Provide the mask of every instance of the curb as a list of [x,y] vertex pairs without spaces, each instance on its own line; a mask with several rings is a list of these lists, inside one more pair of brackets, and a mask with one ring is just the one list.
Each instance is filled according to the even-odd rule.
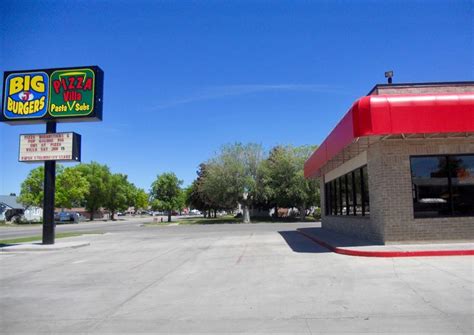
[[474,256],[474,250],[470,249],[460,250],[431,250],[409,251],[365,251],[349,249],[345,248],[335,247],[324,241],[317,238],[312,235],[297,229],[298,232],[311,240],[335,253],[351,256],[368,257],[394,258],[397,257],[415,257],[438,256]]
[[81,242],[72,244],[64,245],[56,245],[58,244],[43,246],[39,245],[27,244],[14,244],[4,247],[0,247],[0,252],[25,252],[25,251],[29,252],[33,251],[34,252],[40,252],[55,251],[69,249],[74,249],[82,247],[89,246],[91,242]]

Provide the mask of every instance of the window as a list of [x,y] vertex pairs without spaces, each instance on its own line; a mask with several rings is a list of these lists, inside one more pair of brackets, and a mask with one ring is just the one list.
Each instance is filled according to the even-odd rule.
[[326,215],[352,215],[365,216],[370,214],[367,166],[364,166],[348,173],[325,184],[326,206]]
[[324,200],[325,198],[325,214],[330,213],[330,204],[328,200],[329,199],[331,199],[330,192],[329,184],[325,184],[325,190],[324,188],[325,195]]
[[448,156],[449,161],[452,191],[451,192],[453,207],[453,215],[474,216],[474,155],[469,156]]
[[336,179],[337,191],[337,215],[341,215],[342,211],[342,184],[340,178]]
[[461,155],[453,156],[444,155],[442,156],[419,156],[410,158],[412,181],[412,189],[414,212],[414,217],[417,218],[447,216],[474,216],[474,155]]
[[331,183],[331,204],[332,204],[331,208],[331,212],[333,215],[337,215],[337,207],[336,186],[336,182],[334,179]]
[[368,179],[367,166],[365,166],[361,169],[362,177],[362,194],[363,204],[362,209],[364,214],[362,215],[369,215],[370,213],[369,189],[368,184]]
[[346,215],[347,206],[346,197],[346,185],[345,176],[339,178],[339,180],[341,191],[341,212],[338,214],[345,215]]
[[348,198],[347,202],[348,206],[348,211],[347,215],[355,215],[354,206],[354,197],[353,190],[354,192],[353,179],[353,173],[351,172],[346,175],[347,179],[347,194]]
[[358,170],[353,171],[355,190],[355,209],[356,215],[363,215],[362,206],[362,190],[361,181],[362,183],[360,169],[356,169]]

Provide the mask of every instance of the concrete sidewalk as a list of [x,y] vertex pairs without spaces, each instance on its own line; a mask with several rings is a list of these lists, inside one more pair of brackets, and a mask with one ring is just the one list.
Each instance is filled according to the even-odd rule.
[[9,252],[32,251],[52,251],[68,249],[74,248],[78,248],[90,245],[90,242],[84,241],[79,241],[57,242],[54,244],[49,245],[45,245],[38,241],[39,242],[24,243],[14,244],[2,246],[0,248],[0,252]]
[[[187,225],[144,228],[86,237],[91,246],[47,252],[0,252],[0,334],[262,334],[467,334],[473,334],[474,304],[473,257],[372,258],[368,257],[345,257],[329,251],[297,232],[296,228],[311,228],[317,224],[297,223],[266,223],[262,224]],[[86,241],[86,238],[74,237],[70,241]]]
[[353,256],[374,257],[410,257],[433,256],[463,256],[474,255],[474,242],[470,241],[466,241],[443,243],[427,243],[405,244],[397,244],[383,245],[379,243],[355,238],[321,228],[299,228],[297,231],[322,246],[336,253]]

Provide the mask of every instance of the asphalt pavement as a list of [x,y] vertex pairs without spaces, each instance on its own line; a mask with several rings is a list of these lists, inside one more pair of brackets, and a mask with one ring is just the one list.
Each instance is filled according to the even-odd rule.
[[145,227],[136,226],[126,231],[114,231],[100,235],[87,235],[62,240],[90,242],[89,246],[58,251],[0,253],[0,331],[6,334],[33,333],[64,334],[78,333],[99,334],[145,334],[270,334],[363,333],[384,334],[473,334],[474,307],[473,256],[400,258],[374,258],[345,256],[329,252],[295,230],[315,226],[302,223],[257,224],[188,225]]

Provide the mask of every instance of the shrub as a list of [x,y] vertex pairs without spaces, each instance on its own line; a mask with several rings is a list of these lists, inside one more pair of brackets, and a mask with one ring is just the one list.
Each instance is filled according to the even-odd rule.
[[322,220],[321,219],[321,210],[318,206],[318,208],[315,208],[313,213],[313,217],[318,221]]

